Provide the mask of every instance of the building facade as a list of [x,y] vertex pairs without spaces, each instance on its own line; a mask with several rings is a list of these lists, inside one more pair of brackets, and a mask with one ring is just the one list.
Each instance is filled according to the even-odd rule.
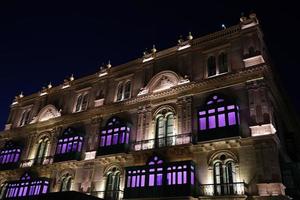
[[28,96],[18,95],[13,102],[5,129],[0,135],[0,199],[18,198],[65,191],[75,191],[110,200],[125,199],[287,199],[291,196],[297,197],[299,184],[297,163],[300,159],[299,150],[299,127],[277,83],[276,73],[272,67],[263,39],[263,35],[255,14],[248,17],[242,17],[239,24],[205,36],[194,39],[190,33],[186,40],[180,38],[178,45],[158,52],[154,47],[150,52],[144,52],[143,57],[112,68],[109,62],[95,74],[75,80],[73,76],[62,84],[54,87],[50,84],[39,92]]

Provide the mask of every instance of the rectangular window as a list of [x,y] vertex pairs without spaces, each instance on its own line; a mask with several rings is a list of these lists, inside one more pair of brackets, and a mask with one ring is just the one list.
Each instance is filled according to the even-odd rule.
[[173,173],[169,172],[167,174],[167,179],[168,185],[172,185],[172,174]]
[[191,171],[191,184],[194,185],[194,173],[195,172]]
[[105,146],[105,136],[101,136],[100,146],[102,147]]
[[182,184],[182,173],[180,170],[177,174],[177,184]]
[[136,176],[135,175],[133,176],[132,177],[131,187],[133,187],[133,189],[136,185]]

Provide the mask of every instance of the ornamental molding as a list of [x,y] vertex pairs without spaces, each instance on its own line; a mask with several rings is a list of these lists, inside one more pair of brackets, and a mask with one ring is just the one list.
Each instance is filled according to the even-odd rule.
[[62,116],[61,115],[60,111],[58,111],[54,105],[48,104],[50,105],[48,105],[41,109],[37,116],[30,122],[33,123],[47,121],[50,119],[58,117]]

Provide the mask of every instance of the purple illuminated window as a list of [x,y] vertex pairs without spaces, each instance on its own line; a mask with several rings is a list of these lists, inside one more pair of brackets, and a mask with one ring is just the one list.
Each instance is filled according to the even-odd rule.
[[127,127],[126,123],[115,117],[108,121],[105,128],[101,131],[101,135],[99,137],[99,146],[101,147],[115,145],[129,143],[130,127]]
[[61,154],[69,153],[74,152],[81,152],[82,149],[83,137],[79,136],[74,136],[73,130],[70,128],[68,128],[63,134],[63,138],[58,140],[57,148],[56,151],[56,155]]
[[39,179],[31,179],[31,177],[27,174],[29,173],[25,173],[20,179],[19,181],[14,181],[8,182],[7,189],[5,195],[6,198],[22,197],[31,196],[35,195],[33,196],[39,195],[43,193],[47,193],[48,192],[49,182],[43,178]]
[[199,131],[205,131],[208,129],[223,128],[221,127],[231,126],[239,124],[239,111],[238,106],[230,104],[228,105],[226,101],[222,98],[220,98],[216,95],[209,99],[206,104],[202,111],[198,111],[198,115]]
[[3,149],[0,150],[0,165],[10,164],[11,163],[15,163],[19,162],[20,155],[21,151],[21,148],[19,147],[11,141],[7,141]]

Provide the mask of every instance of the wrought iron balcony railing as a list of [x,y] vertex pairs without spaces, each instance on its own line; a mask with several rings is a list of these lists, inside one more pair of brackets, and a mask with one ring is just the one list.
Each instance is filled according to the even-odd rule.
[[30,167],[34,165],[45,165],[52,164],[53,162],[53,158],[52,156],[49,156],[45,157],[41,157],[32,159],[22,160],[20,164],[20,167],[23,168]]
[[107,200],[119,200],[123,198],[123,191],[121,190],[110,190],[108,191],[92,191],[91,194],[93,196]]
[[245,183],[243,182],[236,182],[234,183],[213,184],[206,184],[200,185],[200,195],[203,196],[215,196],[234,195],[243,195],[247,193],[247,187]]
[[192,143],[193,142],[191,133],[187,134],[183,134],[171,136],[160,138],[151,139],[147,140],[139,141],[132,143],[132,150],[135,151],[145,150],[149,149],[160,148],[170,146],[174,146],[179,145]]

